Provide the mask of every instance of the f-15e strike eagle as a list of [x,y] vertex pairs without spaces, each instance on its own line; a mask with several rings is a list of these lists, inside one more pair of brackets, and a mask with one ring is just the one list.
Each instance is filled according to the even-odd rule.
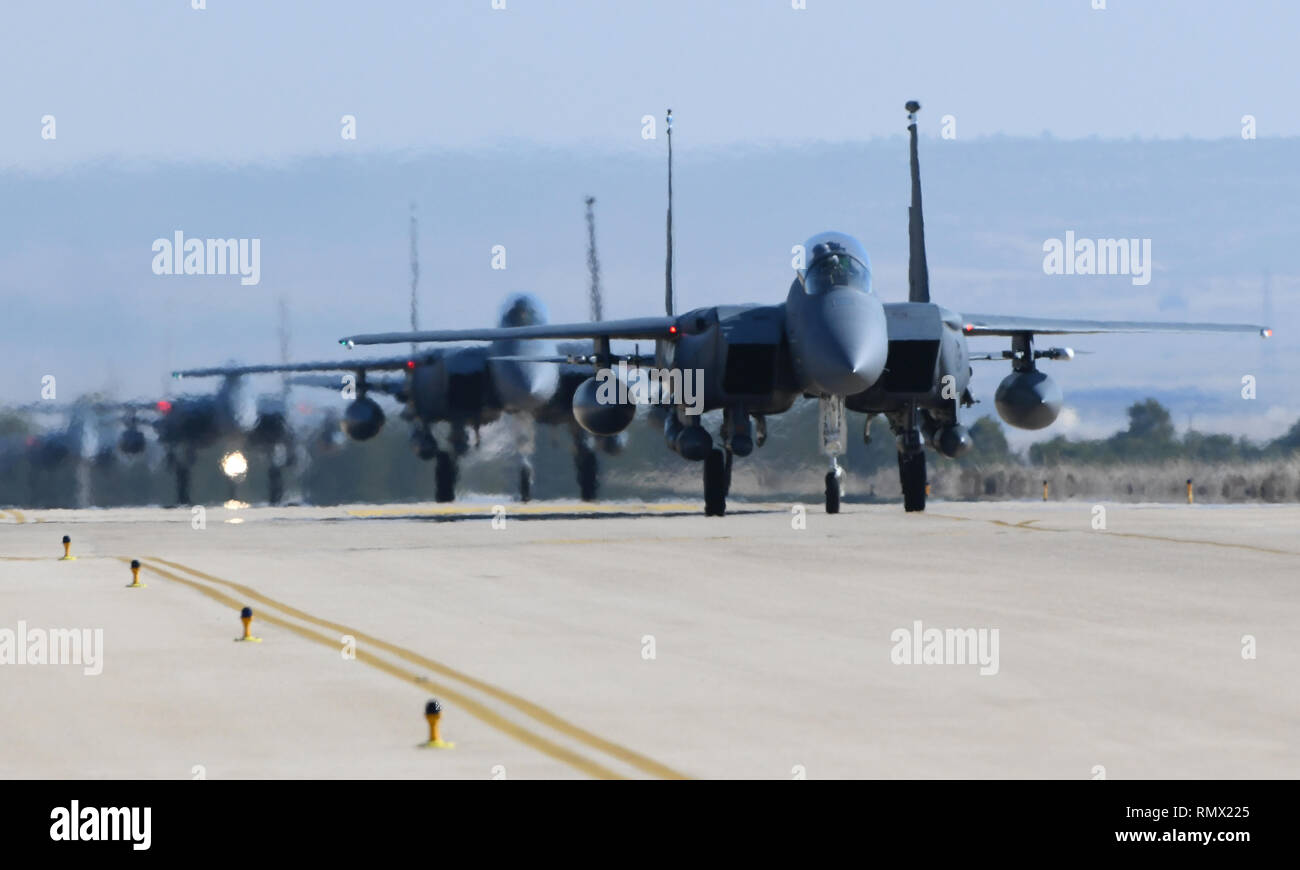
[[[971,447],[970,435],[958,421],[958,408],[975,403],[969,388],[972,359],[1009,359],[1012,370],[996,388],[995,405],[1004,422],[1022,429],[1040,429],[1054,422],[1062,406],[1062,390],[1036,366],[1039,360],[1072,359],[1070,348],[1035,348],[1034,336],[1120,332],[1235,332],[1271,335],[1271,330],[1257,325],[1076,320],[959,313],[931,301],[924,237],[916,119],[919,103],[907,102],[911,176],[909,287],[908,302],[884,303],[872,289],[870,260],[862,245],[847,235],[831,232],[814,236],[805,244],[806,268],[797,271],[783,303],[708,306],[679,314],[675,313],[672,277],[672,117],[668,112],[668,248],[666,278],[666,316],[584,323],[363,334],[340,339],[345,346],[427,342],[593,339],[596,353],[581,359],[605,370],[618,359],[610,350],[611,340],[655,340],[655,357],[628,361],[676,371],[702,371],[703,410],[723,410],[723,422],[715,439],[678,394],[666,397],[672,406],[663,426],[668,447],[687,460],[703,463],[705,514],[724,514],[733,456],[745,457],[764,441],[766,415],[786,412],[801,395],[820,400],[823,451],[831,458],[825,481],[826,512],[839,512],[843,474],[836,457],[844,452],[845,409],[886,417],[896,439],[900,480],[906,512],[924,510],[926,497],[926,444],[947,457],[958,457]],[[605,437],[623,431],[634,418],[634,406],[610,401],[593,376],[578,387],[573,399],[573,415],[588,432]],[[978,336],[1010,337],[1011,348],[998,356],[970,354],[967,341]],[[575,359],[537,357],[557,364]]]

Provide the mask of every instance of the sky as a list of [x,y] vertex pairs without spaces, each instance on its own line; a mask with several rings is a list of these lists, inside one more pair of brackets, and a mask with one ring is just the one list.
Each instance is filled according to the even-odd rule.
[[[0,74],[11,85],[0,121],[1,161],[28,170],[95,158],[240,161],[362,150],[473,146],[518,141],[620,148],[640,148],[641,118],[672,106],[697,147],[762,142],[848,141],[895,133],[901,103],[921,99],[931,131],[950,113],[961,137],[993,135],[1220,138],[1238,135],[1243,114],[1254,114],[1261,136],[1300,136],[1294,93],[1300,70],[1293,37],[1300,31],[1300,6],[1280,0],[1107,0],[1099,10],[1092,0],[915,0],[896,3],[810,0],[799,10],[788,0],[511,0],[496,10],[492,0],[400,0],[366,3],[289,0],[207,0],[199,10],[188,0],[50,0],[6,6],[0,31]],[[356,115],[359,138],[345,144],[338,134],[343,114]],[[58,142],[41,140],[39,119],[49,113],[58,119]]]
[[[722,2],[493,1],[349,3],[309,2],[63,2],[52,0],[0,12],[0,74],[10,84],[0,122],[0,298],[9,320],[9,366],[0,375],[0,402],[33,402],[43,375],[58,372],[63,395],[101,389],[124,397],[163,392],[172,366],[278,359],[276,303],[289,301],[294,358],[333,357],[339,334],[404,328],[407,320],[409,203],[419,204],[422,324],[468,327],[493,320],[505,294],[526,290],[544,296],[553,319],[586,319],[584,195],[596,194],[609,317],[658,313],[663,259],[663,109],[673,107],[679,172],[678,279],[682,306],[783,299],[791,245],[829,227],[858,235],[873,254],[879,291],[888,301],[905,296],[907,183],[903,101],[920,99],[930,264],[937,299],[959,310],[1106,318],[1294,321],[1300,276],[1289,255],[1299,224],[1297,162],[1300,6],[1282,3],[1092,1],[851,3],[834,0]],[[1162,389],[1183,397],[1198,425],[1273,436],[1300,416],[1293,343],[1283,327],[1270,351],[1232,339],[1089,339],[1097,353],[1060,371],[1069,396],[1095,396],[1109,411],[1061,421],[1083,435],[1122,423],[1122,390]],[[1043,275],[1041,244],[1071,229],[1093,237],[1152,237],[1153,282]],[[261,239],[263,281],[153,275],[151,243],[181,230],[189,236]],[[1242,372],[1267,372],[1257,405],[1236,405]],[[978,372],[988,412],[998,376]],[[489,268],[493,245],[508,249],[507,270]],[[1242,139],[1243,115],[1252,115],[1258,140]],[[356,139],[342,137],[343,115],[355,117]]]

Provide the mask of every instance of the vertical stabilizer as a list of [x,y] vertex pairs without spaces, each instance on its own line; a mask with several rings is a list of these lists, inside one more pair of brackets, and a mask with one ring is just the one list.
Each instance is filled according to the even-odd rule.
[[673,215],[672,211],[673,197],[672,172],[672,110],[668,109],[666,115],[666,132],[668,143],[668,196],[667,219],[667,244],[665,286],[665,298],[666,314],[672,317],[675,313],[675,307],[673,277]]
[[909,123],[911,191],[911,204],[909,208],[909,301],[926,303],[930,301],[928,274],[925,245],[918,149],[918,139],[916,113],[922,108],[916,101],[909,101],[906,105]]

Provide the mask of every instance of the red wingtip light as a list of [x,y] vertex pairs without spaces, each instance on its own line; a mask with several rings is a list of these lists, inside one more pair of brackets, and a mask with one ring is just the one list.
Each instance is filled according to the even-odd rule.
[[413,360],[408,360],[405,367],[409,370],[413,370],[416,366],[416,362]]
[[972,333],[974,330],[974,324],[968,323],[963,326],[963,331],[968,334]]
[[156,407],[159,412],[163,414],[168,414],[172,409],[172,403],[166,400],[161,400],[156,403]]
[[1270,328],[1266,328],[1261,331],[1262,337],[1267,338],[1271,338],[1273,334],[1273,330]]
[[674,325],[670,325],[668,331],[671,334],[676,334],[677,332],[677,327]]

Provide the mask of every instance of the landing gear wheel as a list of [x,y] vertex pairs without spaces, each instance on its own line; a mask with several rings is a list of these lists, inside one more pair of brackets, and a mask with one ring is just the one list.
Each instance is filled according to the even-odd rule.
[[182,506],[190,504],[190,468],[186,465],[178,464],[175,469],[175,473],[177,493],[177,504]]
[[283,496],[283,474],[280,467],[274,464],[269,468],[268,475],[268,503],[273,506],[281,503]]
[[532,488],[534,480],[534,473],[532,467],[528,465],[524,465],[520,469],[519,494],[521,502],[527,502],[531,500]]
[[715,448],[709,453],[704,462],[704,489],[705,511],[706,516],[724,516],[726,508],[726,460],[724,451]]
[[841,492],[841,485],[840,476],[834,471],[828,471],[825,477],[825,509],[827,514],[837,514],[840,508]]
[[441,503],[454,501],[457,470],[455,458],[447,452],[439,451],[435,459],[435,501]]
[[898,453],[900,479],[903,495],[905,512],[924,511],[926,502],[926,462],[924,450],[913,453]]
[[575,454],[575,465],[580,492],[580,498],[584,501],[593,501],[597,499],[598,481],[598,465],[596,452],[589,450],[581,450]]

